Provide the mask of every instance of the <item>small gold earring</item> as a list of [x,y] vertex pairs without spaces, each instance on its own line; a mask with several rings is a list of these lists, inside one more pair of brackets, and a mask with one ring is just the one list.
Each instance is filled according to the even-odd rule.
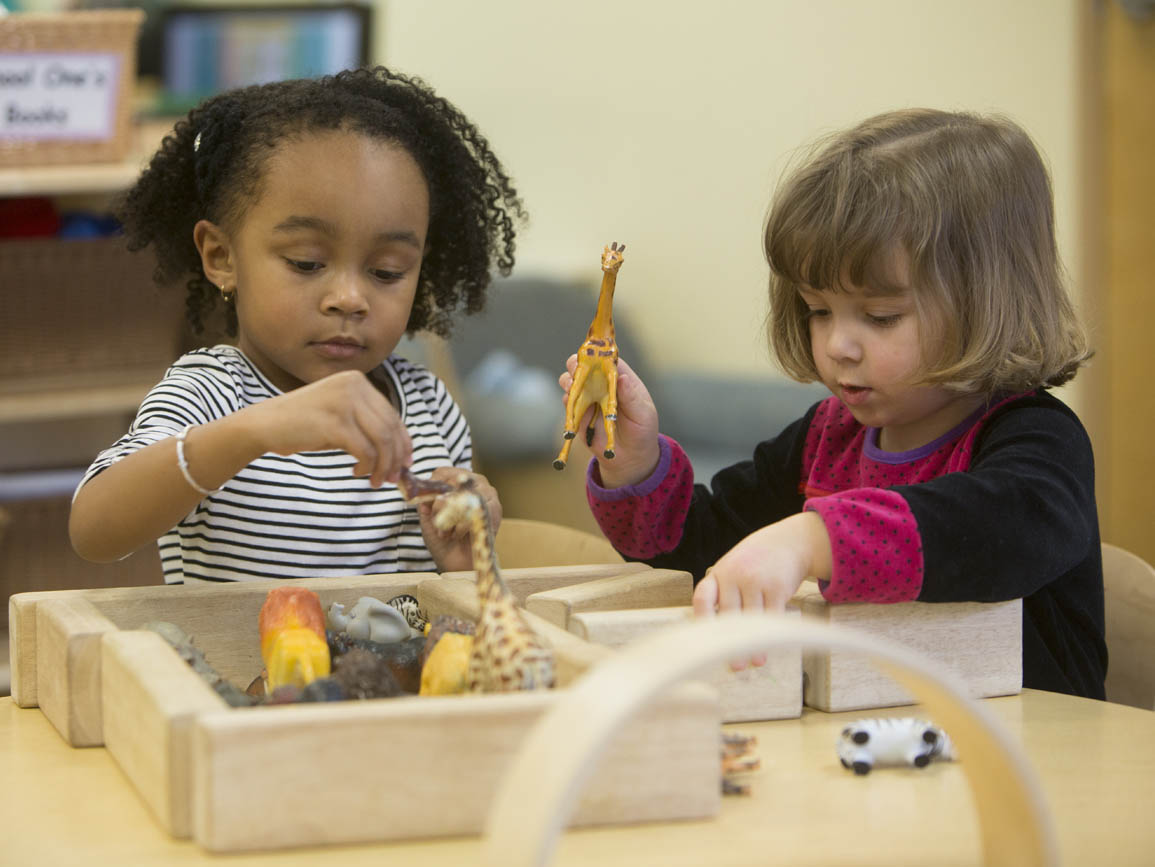
[[232,292],[227,291],[225,286],[222,283],[219,288],[222,298],[225,303],[231,303],[235,297],[235,290]]

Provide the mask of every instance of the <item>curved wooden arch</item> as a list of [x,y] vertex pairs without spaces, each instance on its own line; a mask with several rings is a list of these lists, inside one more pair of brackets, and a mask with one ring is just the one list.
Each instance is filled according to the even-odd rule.
[[[546,865],[553,856],[558,837],[613,733],[657,694],[702,668],[773,648],[834,649],[859,651],[871,657],[919,701],[930,718],[949,733],[963,759],[960,763],[976,803],[985,864],[994,865],[1055,865],[1059,863],[1055,831],[1035,774],[1019,748],[990,713],[969,697],[956,678],[933,662],[896,643],[850,629],[773,614],[734,613],[674,626],[636,641],[590,671],[555,702],[531,733],[501,784],[486,823],[486,857],[492,865]],[[550,767],[551,773],[543,777],[542,767]]]

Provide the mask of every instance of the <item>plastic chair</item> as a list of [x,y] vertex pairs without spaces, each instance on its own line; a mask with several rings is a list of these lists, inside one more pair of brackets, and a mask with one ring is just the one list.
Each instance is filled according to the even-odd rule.
[[1109,657],[1108,672],[1105,685],[1107,700],[1155,711],[1155,568],[1140,557],[1120,547],[1104,543],[1102,549],[1105,596],[1106,636]]
[[566,526],[530,519],[504,518],[495,538],[495,548],[499,563],[504,568],[580,565],[625,562],[604,537]]

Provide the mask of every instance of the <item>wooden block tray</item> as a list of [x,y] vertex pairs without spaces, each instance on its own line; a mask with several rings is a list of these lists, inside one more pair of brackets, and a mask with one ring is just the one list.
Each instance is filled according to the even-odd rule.
[[[261,666],[255,623],[271,581],[208,587],[129,588],[20,594],[10,600],[14,700],[22,707],[38,706],[72,745],[105,744],[162,825],[176,837],[190,836],[210,851],[220,852],[480,833],[494,789],[530,729],[560,693],[402,698],[358,702],[229,709],[158,635],[138,628],[149,620],[171,620],[187,631],[222,675],[243,686]],[[690,682],[653,704],[643,717],[621,731],[582,799],[577,825],[703,818],[716,814],[720,801],[718,746],[720,713],[716,691]],[[471,579],[416,575],[293,580],[318,592],[324,605],[412,592],[429,615],[476,616],[476,591]],[[611,652],[529,615],[556,650],[560,689]],[[617,565],[506,571],[506,581],[520,594],[647,568]]]

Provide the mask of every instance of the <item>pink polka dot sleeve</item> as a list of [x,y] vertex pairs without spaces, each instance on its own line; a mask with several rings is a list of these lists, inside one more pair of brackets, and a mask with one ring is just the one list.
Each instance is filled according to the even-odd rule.
[[805,502],[804,510],[816,512],[822,517],[831,540],[833,569],[831,581],[819,583],[824,599],[833,603],[856,602],[889,603],[912,601],[918,598],[923,582],[924,566],[921,539],[916,521],[906,500],[899,493],[879,488],[861,488],[850,491],[809,499]]
[[640,559],[650,558],[673,550],[680,543],[693,492],[693,470],[685,453],[675,440],[661,434],[659,438],[660,456],[658,465],[649,478],[636,485],[610,489],[602,487],[597,459],[591,459],[587,472],[587,499],[599,527],[616,549],[625,556]]

